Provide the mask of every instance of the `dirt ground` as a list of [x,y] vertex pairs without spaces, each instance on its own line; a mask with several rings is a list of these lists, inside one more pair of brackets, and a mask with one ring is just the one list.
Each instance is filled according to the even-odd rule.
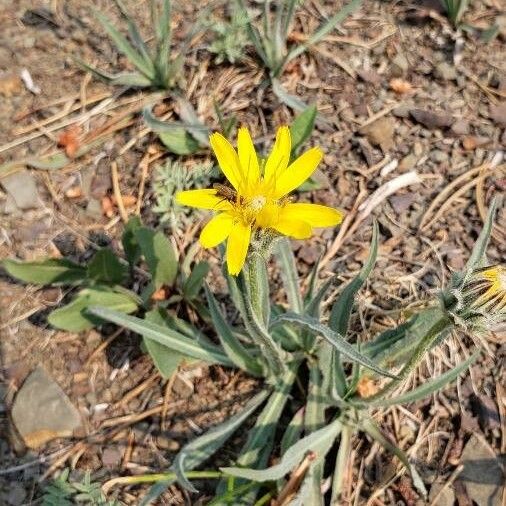
[[[352,331],[361,339],[403,320],[410,308],[422,304],[447,282],[452,272],[463,268],[492,198],[498,195],[499,209],[489,251],[490,263],[506,261],[506,166],[502,157],[506,142],[506,20],[499,15],[501,0],[473,1],[465,21],[484,30],[501,18],[499,34],[487,42],[477,32],[455,35],[437,2],[370,1],[313,49],[290,63],[281,80],[286,89],[308,103],[316,103],[325,124],[318,126],[309,142],[325,150],[324,162],[317,177],[320,187],[302,197],[344,209],[352,226],[345,234],[327,228],[312,240],[294,244],[303,276],[325,251],[322,278],[338,271],[344,283],[358,271],[367,253],[373,216],[379,221],[381,234],[378,265],[362,293]],[[258,386],[245,375],[219,367],[196,366],[185,372],[186,380],[168,384],[161,379],[148,356],[141,354],[137,337],[126,333],[115,337],[113,326],[74,335],[48,327],[44,316],[67,295],[59,288],[41,288],[21,285],[0,272],[0,505],[36,504],[41,495],[40,478],[49,479],[65,467],[91,471],[95,481],[105,482],[108,478],[165,470],[183,443],[237,410]],[[164,151],[155,134],[147,133],[140,112],[146,103],[157,104],[163,113],[173,110],[172,100],[130,90],[112,89],[88,76],[74,64],[73,55],[111,70],[123,70],[128,63],[115,50],[92,16],[90,2],[49,0],[36,4],[27,0],[0,1],[0,164],[54,152],[62,132],[77,123],[82,137],[107,128],[112,134],[89,152],[56,171],[21,167],[35,184],[26,197],[34,204],[20,209],[12,200],[0,169],[0,258],[30,259],[64,254],[83,261],[101,244],[118,248],[123,225],[116,207],[109,218],[90,204],[91,196],[71,192],[93,180],[95,201],[111,194],[110,160],[120,155],[120,186],[122,194],[138,196],[142,160],[149,148],[160,155],[150,166],[140,210],[145,222],[156,224],[152,185],[154,165],[172,156]],[[497,493],[486,503],[480,503],[456,474],[471,437],[479,436],[493,455],[506,454],[504,333],[498,332],[487,339],[488,353],[453,387],[413,406],[377,414],[385,430],[418,461],[425,482],[435,490],[427,503],[416,497],[406,476],[387,483],[383,482],[390,458],[365,439],[355,441],[345,504],[477,504],[500,504]],[[196,36],[185,64],[185,93],[204,123],[218,129],[213,100],[269,145],[276,127],[290,121],[293,115],[262,82],[264,73],[250,54],[239,64],[215,64],[208,50],[208,35]],[[85,419],[83,430],[72,438],[53,441],[36,450],[27,450],[9,423],[10,406],[25,378],[39,363],[63,389]],[[461,333],[432,355],[413,381],[438,373],[483,343]],[[290,39],[302,41],[341,1],[308,1],[300,11]],[[412,172],[412,184],[379,201],[367,215],[359,205],[389,180]],[[174,27],[176,44],[185,37],[197,10],[196,2],[175,2]],[[202,494],[189,497],[173,486],[158,504],[206,504],[206,486]],[[111,494],[125,504],[138,504],[146,486],[114,488]],[[124,1],[148,34],[147,1]],[[203,217],[199,215],[192,230],[174,238],[181,251],[194,241]],[[239,435],[207,469],[231,459],[241,440]],[[112,1],[100,0],[92,4],[115,20],[119,19]],[[18,76],[26,68],[39,92],[32,93]],[[216,264],[216,252],[198,252]]]

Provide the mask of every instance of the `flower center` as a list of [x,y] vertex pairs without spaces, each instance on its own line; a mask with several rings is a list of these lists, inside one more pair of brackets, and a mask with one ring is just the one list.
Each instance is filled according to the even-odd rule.
[[249,207],[252,211],[257,212],[261,211],[265,205],[267,201],[266,197],[261,195],[256,195],[258,196],[253,197],[249,203]]

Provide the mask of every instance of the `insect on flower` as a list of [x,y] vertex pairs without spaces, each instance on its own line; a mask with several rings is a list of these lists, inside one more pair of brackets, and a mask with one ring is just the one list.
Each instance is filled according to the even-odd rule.
[[290,194],[312,175],[322,158],[322,151],[317,147],[312,148],[290,163],[291,145],[290,131],[287,126],[279,127],[273,149],[266,159],[259,159],[256,152],[248,129],[243,127],[238,130],[237,152],[226,138],[217,132],[211,135],[210,142],[221,169],[231,186],[216,183],[212,189],[191,190],[180,192],[176,197],[179,204],[215,211],[217,213],[207,224],[202,231],[199,242],[205,247],[211,249],[227,239],[226,259],[230,275],[237,275],[242,269],[253,234],[262,230],[271,230],[278,234],[300,239],[310,238],[313,228],[335,226],[342,221],[343,213],[336,209],[318,204],[294,202]]

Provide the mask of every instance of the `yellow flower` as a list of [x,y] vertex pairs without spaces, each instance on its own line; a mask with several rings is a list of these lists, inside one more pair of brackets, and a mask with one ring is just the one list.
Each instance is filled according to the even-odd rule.
[[211,134],[210,142],[221,169],[231,186],[217,185],[212,189],[191,190],[178,193],[176,199],[179,204],[216,211],[218,213],[206,224],[201,233],[200,242],[206,248],[214,247],[227,239],[226,259],[230,275],[237,275],[243,267],[252,235],[258,229],[272,230],[280,234],[298,239],[310,238],[313,227],[323,227],[334,226],[341,222],[343,215],[341,211],[322,205],[293,202],[288,195],[310,177],[317,167],[322,157],[322,151],[316,147],[307,151],[290,164],[291,142],[289,127],[278,128],[275,144],[269,156],[264,160],[258,158],[248,129],[243,127],[239,129],[237,143],[237,152],[224,136],[218,133]]
[[469,303],[471,308],[480,310],[480,312],[495,313],[495,314],[506,313],[506,268],[500,265],[496,265],[477,270],[472,275],[467,283],[463,286],[464,297],[464,301]]

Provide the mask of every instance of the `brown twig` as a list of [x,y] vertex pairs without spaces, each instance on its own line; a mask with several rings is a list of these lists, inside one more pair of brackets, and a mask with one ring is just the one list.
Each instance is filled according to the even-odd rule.
[[116,159],[111,162],[111,177],[113,189],[114,194],[119,211],[122,219],[125,224],[128,222],[128,214],[125,208],[119,184],[118,168]]
[[88,367],[93,360],[113,341],[124,331],[124,327],[120,327],[96,348],[91,354],[86,361],[83,367],[84,368]]

